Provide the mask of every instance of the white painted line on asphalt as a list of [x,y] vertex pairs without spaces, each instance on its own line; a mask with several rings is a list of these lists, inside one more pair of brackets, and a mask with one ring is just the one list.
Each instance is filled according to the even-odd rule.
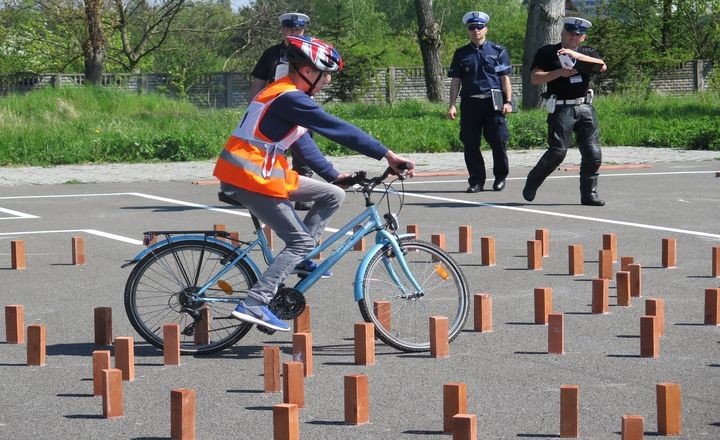
[[3,212],[12,216],[13,217],[0,217],[0,220],[23,219],[39,218],[40,217],[30,214],[24,213],[22,212],[0,207],[0,212]]
[[136,245],[143,245],[143,241],[122,236],[93,229],[68,229],[66,230],[55,230],[33,231],[12,232],[0,233],[0,236],[32,235],[37,234],[71,233],[77,233],[81,232],[101,237]]

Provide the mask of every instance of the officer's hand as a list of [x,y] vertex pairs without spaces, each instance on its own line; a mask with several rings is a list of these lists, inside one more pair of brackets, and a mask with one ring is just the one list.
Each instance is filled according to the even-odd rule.
[[502,110],[502,114],[505,115],[511,113],[512,113],[512,104],[510,103],[504,103]]
[[457,110],[456,112],[456,107],[453,105],[451,105],[448,110],[447,115],[448,119],[453,120],[456,118]]
[[557,69],[561,72],[558,74],[562,77],[568,77],[576,75],[578,73],[576,69],[570,68],[560,68],[562,69]]

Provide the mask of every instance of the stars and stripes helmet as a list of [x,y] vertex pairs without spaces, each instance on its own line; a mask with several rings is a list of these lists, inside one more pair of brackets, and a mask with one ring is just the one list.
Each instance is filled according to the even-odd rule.
[[319,70],[326,72],[336,72],[342,70],[343,66],[343,59],[337,50],[330,44],[317,38],[303,35],[303,36],[287,36],[288,46],[286,50],[286,55],[290,64],[294,63],[312,66]]

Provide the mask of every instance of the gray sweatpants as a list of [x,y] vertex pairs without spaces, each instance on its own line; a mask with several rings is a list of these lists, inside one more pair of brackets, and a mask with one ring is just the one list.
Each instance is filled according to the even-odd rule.
[[[275,256],[273,263],[267,268],[258,281],[248,292],[248,297],[266,304],[270,302],[276,291],[277,287],[293,270],[317,244],[331,216],[338,210],[345,198],[345,191],[336,185],[300,175],[298,189],[289,194],[289,199],[276,198],[245,190],[226,183],[221,183],[221,190],[228,196],[240,202],[263,223],[270,227],[285,244],[285,248]],[[314,202],[311,208],[302,221],[293,207],[293,202]],[[251,299],[247,305],[254,306]]]

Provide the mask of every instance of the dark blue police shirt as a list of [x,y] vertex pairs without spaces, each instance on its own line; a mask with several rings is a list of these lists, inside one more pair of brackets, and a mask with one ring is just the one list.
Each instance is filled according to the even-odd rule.
[[502,46],[487,40],[478,47],[471,42],[455,51],[448,73],[448,77],[461,79],[461,87],[460,96],[465,97],[473,95],[487,93],[492,89],[502,89],[499,76],[511,75],[512,69],[508,51]]

